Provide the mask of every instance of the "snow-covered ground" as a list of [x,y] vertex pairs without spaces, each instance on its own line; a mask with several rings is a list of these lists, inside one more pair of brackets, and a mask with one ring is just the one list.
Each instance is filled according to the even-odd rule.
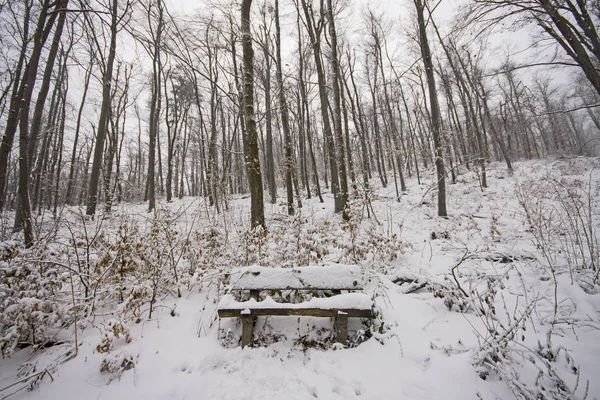
[[[408,190],[397,202],[391,172],[387,189],[376,186],[369,205],[355,201],[353,224],[342,224],[340,217],[333,214],[333,197],[327,192],[324,205],[316,199],[305,199],[297,217],[286,217],[284,205],[266,205],[269,237],[247,235],[249,198],[231,198],[227,212],[217,215],[207,210],[203,200],[188,198],[158,207],[170,210],[173,236],[187,236],[190,244],[204,243],[204,249],[193,249],[199,268],[186,278],[164,286],[150,320],[146,301],[141,315],[127,314],[128,307],[114,303],[101,305],[84,321],[79,321],[78,356],[70,358],[74,348],[72,326],[59,332],[66,342],[36,352],[24,347],[0,363],[0,399],[18,390],[12,399],[482,399],[529,398],[600,398],[600,283],[592,269],[570,263],[563,247],[569,230],[554,238],[536,236],[534,210],[542,210],[542,199],[556,208],[546,215],[551,222],[559,220],[558,184],[592,194],[588,209],[593,213],[591,233],[600,230],[600,159],[569,158],[546,161],[517,162],[512,176],[503,164],[488,165],[488,188],[482,191],[476,173],[462,170],[457,183],[448,185],[448,218],[437,217],[432,171],[418,185],[415,178],[408,179]],[[378,315],[371,329],[352,336],[349,348],[330,344],[332,322],[325,318],[271,317],[257,320],[256,335],[263,346],[240,349],[238,342],[242,326],[234,319],[218,320],[216,306],[227,287],[221,277],[241,260],[270,266],[277,265],[352,263],[360,265],[368,281],[364,291],[373,297]],[[144,226],[152,221],[143,204],[122,206],[97,229],[106,237],[134,235],[123,223],[124,215]],[[109,351],[98,351],[102,335],[119,319],[130,332],[111,341]],[[31,391],[23,378],[46,369],[51,373],[40,377]],[[100,371],[109,360],[117,363],[112,372]],[[99,226],[99,221],[87,221],[89,233]],[[367,328],[354,320],[354,330]],[[169,270],[159,277],[168,282]],[[529,204],[529,220],[522,204]],[[65,224],[58,229],[59,233],[68,231]],[[76,217],[65,215],[75,225]]]

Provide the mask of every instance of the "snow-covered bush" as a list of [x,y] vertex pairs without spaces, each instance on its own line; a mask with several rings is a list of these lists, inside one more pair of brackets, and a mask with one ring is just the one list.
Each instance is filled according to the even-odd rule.
[[377,225],[369,221],[360,222],[356,217],[347,222],[338,224],[329,220],[315,221],[299,213],[293,216],[280,216],[270,224],[268,233],[251,231],[244,236],[244,258],[241,265],[259,264],[266,266],[273,266],[294,267],[318,264],[328,259],[337,262],[351,264],[366,262],[372,263],[377,261],[385,263],[395,260],[405,248],[405,244],[396,233],[388,235]]
[[66,309],[61,306],[61,299],[60,292],[66,282],[66,277],[55,264],[45,261],[54,256],[46,247],[39,247],[25,250],[14,243],[3,243],[1,247],[0,262],[0,350],[3,357],[11,355],[18,346],[41,345],[51,342],[55,329],[70,319],[69,314]]
[[124,347],[133,341],[128,326],[120,320],[112,319],[102,326],[100,342],[96,346],[95,351],[100,354],[104,354],[100,367],[100,371],[118,377],[123,372],[134,367],[134,363],[133,356]]
[[211,226],[206,226],[194,231],[184,243],[185,258],[188,262],[188,267],[183,276],[192,278],[203,271],[223,265],[229,265],[231,250],[228,243],[226,234],[221,229]]
[[132,356],[123,352],[119,352],[114,354],[107,354],[103,359],[101,363],[100,370],[102,372],[112,374],[118,377],[123,371],[128,370],[134,367],[134,361]]
[[113,319],[106,322],[102,329],[100,343],[97,344],[96,348],[96,352],[101,353],[108,353],[118,344],[124,345],[125,344],[129,344],[132,340],[128,326],[124,322],[114,319]]
[[123,318],[138,321],[145,312],[150,318],[158,296],[168,292],[181,297],[179,276],[184,275],[189,276],[190,263],[185,257],[190,254],[188,250],[192,245],[189,238],[183,236],[175,229],[176,223],[175,218],[169,213],[162,210],[146,221],[145,227],[133,217],[124,213],[116,215],[110,222],[115,226],[101,231],[91,240],[84,227],[72,231],[72,239],[67,249],[70,261],[76,265],[77,277],[80,283],[79,287],[88,304],[82,306],[88,315],[99,307],[117,312]]

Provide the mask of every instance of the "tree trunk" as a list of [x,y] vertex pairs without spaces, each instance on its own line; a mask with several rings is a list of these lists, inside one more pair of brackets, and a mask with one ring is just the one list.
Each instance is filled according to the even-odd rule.
[[337,148],[337,156],[339,172],[339,192],[340,210],[345,221],[350,219],[347,206],[348,198],[348,184],[346,166],[346,149],[343,136],[341,108],[340,81],[340,73],[337,43],[337,35],[335,27],[335,23],[332,0],[327,0],[328,4],[327,11],[329,22],[329,31],[331,43],[331,66],[332,72],[333,116],[333,122]]
[[[21,98],[21,106],[19,112],[19,179],[18,196],[20,204],[20,212],[22,216],[22,223],[15,217],[15,223],[14,230],[23,229],[24,233],[24,242],[26,247],[32,246],[34,238],[29,191],[29,168],[28,151],[29,129],[29,113],[32,95],[36,79],[37,72],[43,46],[51,30],[56,18],[56,12],[52,13],[47,13],[50,5],[48,0],[43,3],[34,37],[34,47],[31,55],[26,67],[22,83],[24,87]],[[54,4],[55,10],[64,8],[66,5],[66,0]]]
[[[102,101],[99,119],[93,161],[89,181],[86,210],[86,215],[93,217],[96,211],[99,181],[101,169],[103,161],[103,151],[108,125],[108,121],[110,108],[113,67],[116,54],[116,44],[118,17],[118,0],[112,0],[111,13],[111,20],[110,31],[111,31],[109,52],[102,80],[103,85],[102,96]],[[88,26],[89,30],[93,27]]]
[[93,62],[90,58],[90,62],[86,71],[84,82],[83,92],[77,116],[77,119],[73,141],[73,146],[71,156],[67,186],[66,201],[67,205],[71,203],[73,190],[75,167],[77,150],[81,125],[81,119],[86,101],[93,64]]
[[[17,128],[21,101],[25,88],[20,79],[24,79],[28,73],[27,66],[21,78],[21,71],[25,62],[27,52],[29,32],[29,26],[31,7],[30,3],[26,2],[23,23],[23,41],[18,61],[14,72],[13,87],[9,109],[9,114],[6,123],[5,133],[0,144],[0,211],[4,210],[7,183],[6,183],[8,164]],[[38,25],[44,21],[40,20]]]
[[445,171],[443,160],[443,149],[441,141],[441,117],[435,82],[433,64],[431,54],[427,37],[423,5],[422,0],[414,0],[417,11],[417,16],[419,31],[420,46],[428,84],[431,109],[431,116],[433,132],[432,131],[434,145],[435,161],[437,177],[438,197],[438,215],[443,217],[447,216],[446,204]]
[[307,29],[311,40],[317,73],[319,89],[319,93],[323,123],[323,132],[326,143],[331,174],[331,186],[334,197],[335,207],[335,212],[343,212],[345,206],[340,195],[340,186],[335,144],[330,121],[328,110],[327,86],[325,78],[325,72],[322,64],[320,29],[315,28],[313,21],[314,15],[311,7],[307,5],[306,0],[302,0],[302,4],[306,20]]
[[287,103],[285,95],[285,89],[283,85],[281,51],[281,37],[279,15],[279,0],[275,0],[275,14],[276,36],[276,77],[279,89],[279,101],[282,126],[284,137],[285,159],[284,163],[288,214],[292,215],[294,212],[292,175],[295,164],[291,140],[291,133]]
[[243,63],[244,69],[243,74],[244,78],[243,83],[243,97],[245,129],[244,151],[246,167],[249,183],[251,199],[251,228],[255,228],[259,226],[266,230],[264,211],[262,179],[259,156],[258,139],[254,110],[254,80],[252,39],[250,27],[250,12],[252,0],[243,0],[241,10],[241,25],[243,49]]
[[[317,195],[321,204],[324,202],[321,191],[315,154],[313,144],[311,129],[311,125],[307,93],[304,76],[304,60],[302,48],[302,35],[300,27],[300,12],[298,9],[297,22],[298,38],[299,60],[299,67],[298,82],[301,101],[301,106],[302,112],[300,118],[305,117],[305,129],[310,159],[314,177],[314,181],[316,186]],[[307,175],[306,179],[307,183],[307,190],[309,191],[310,178]]]
[[48,94],[55,62],[66,17],[66,12],[61,12],[58,18],[51,46],[48,55],[41,85],[36,102],[34,112],[32,116],[29,143],[28,154],[30,165],[34,165],[35,157],[35,152],[40,129],[45,102]]

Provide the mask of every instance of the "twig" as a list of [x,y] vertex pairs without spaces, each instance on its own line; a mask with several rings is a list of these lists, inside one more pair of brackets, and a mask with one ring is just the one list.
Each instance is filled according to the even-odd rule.
[[[53,377],[47,369],[41,371],[33,374],[21,379],[6,387],[0,389],[0,392],[2,392],[21,383],[26,382],[33,378],[37,379],[31,383],[32,385],[41,379],[47,374],[50,377],[51,381],[54,381]],[[26,388],[29,385],[26,385],[13,392],[2,397],[0,400],[4,400]]]
[[452,275],[456,284],[458,288],[465,296],[465,297],[469,297],[469,296],[461,286],[455,274],[455,272],[460,265],[469,257],[467,256],[469,252],[467,248],[464,254],[461,258],[460,260],[451,270]]

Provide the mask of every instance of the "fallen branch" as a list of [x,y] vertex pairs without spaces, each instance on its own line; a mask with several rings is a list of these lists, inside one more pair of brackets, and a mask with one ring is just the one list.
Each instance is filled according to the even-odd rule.
[[28,382],[30,379],[35,378],[33,381],[27,384],[13,392],[3,396],[0,400],[4,400],[13,395],[28,387],[33,388],[33,386],[37,384],[45,375],[49,376],[52,382],[54,381],[53,377],[47,369],[41,371],[28,376],[19,380],[8,386],[4,388],[0,389],[0,393],[5,391],[21,383]]

